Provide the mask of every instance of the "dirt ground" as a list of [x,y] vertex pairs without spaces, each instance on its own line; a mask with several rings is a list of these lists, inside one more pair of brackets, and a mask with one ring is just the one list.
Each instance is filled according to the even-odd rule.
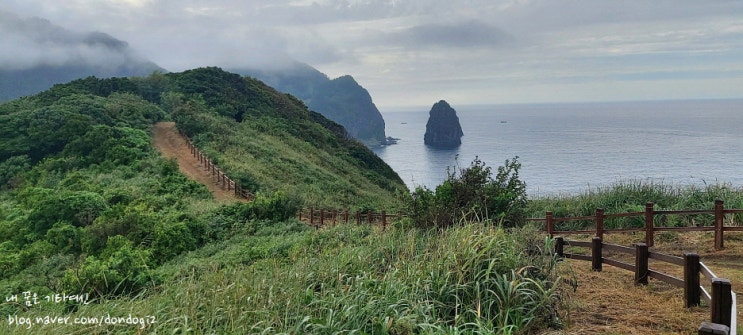
[[[566,318],[568,326],[565,330],[546,333],[554,335],[563,334],[696,334],[701,322],[710,321],[710,309],[706,302],[702,301],[702,307],[684,308],[683,290],[651,278],[648,285],[635,285],[633,272],[604,264],[601,272],[592,271],[590,261],[568,260],[562,270],[564,278],[577,281],[578,285],[576,290],[569,289],[569,298],[565,305],[567,312]],[[725,249],[718,251],[714,251],[713,236],[707,233],[680,233],[674,236],[670,236],[668,241],[657,241],[651,251],[680,256],[686,251],[693,251],[698,253],[702,262],[706,264],[718,277],[730,279],[737,298],[738,325],[743,315],[743,281],[743,234],[737,233],[726,234]],[[683,268],[676,265],[650,260],[650,268],[683,279]],[[631,245],[632,237],[623,237],[619,236],[607,242],[622,245]],[[633,264],[633,257],[625,259],[619,255],[611,257]],[[702,283],[707,280],[702,276]],[[743,334],[739,328],[738,334]]]
[[187,141],[177,130],[174,122],[159,122],[154,125],[152,130],[153,134],[153,145],[165,158],[176,158],[181,172],[193,180],[205,185],[217,201],[225,202],[242,201],[234,196],[233,191],[227,191],[215,182],[210,173],[204,169],[204,166],[199,163],[198,159],[191,154]]

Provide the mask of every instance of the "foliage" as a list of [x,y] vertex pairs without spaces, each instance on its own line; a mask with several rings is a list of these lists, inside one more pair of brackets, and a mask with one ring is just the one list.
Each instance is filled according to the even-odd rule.
[[[278,92],[257,81],[210,67],[178,73],[156,73],[146,78],[86,78],[55,87],[40,94],[0,105],[0,292],[20,292],[30,290],[83,293],[110,298],[129,296],[152,289],[163,281],[153,271],[166,262],[186,253],[240,234],[281,234],[306,230],[300,222],[286,227],[275,224],[291,218],[302,204],[389,204],[393,189],[405,187],[393,171],[363,146],[346,138],[342,127],[310,111],[297,99]],[[153,123],[170,118],[232,177],[259,194],[253,202],[224,205],[214,202],[205,186],[192,181],[179,172],[177,161],[161,159],[152,149],[149,130]],[[266,250],[249,249],[249,259],[262,255]],[[290,250],[288,244],[273,250],[284,255]]]
[[[603,208],[606,214],[633,212],[644,212],[646,202],[653,202],[655,210],[712,210],[716,199],[724,200],[726,208],[743,208],[743,189],[727,184],[710,184],[681,186],[657,182],[635,181],[624,181],[615,183],[609,186],[591,189],[580,194],[568,196],[549,196],[536,199],[530,201],[526,212],[529,217],[544,217],[546,211],[552,211],[554,217],[587,216],[595,215],[597,208]],[[676,227],[681,226],[711,225],[714,217],[710,214],[690,214],[688,215],[675,215],[655,216],[659,221],[654,224],[658,226]],[[642,216],[618,218],[605,220],[604,224],[607,229],[620,228],[644,227],[644,220]],[[571,221],[571,226],[564,224],[557,229],[584,229],[591,223],[585,222]],[[743,215],[730,215],[731,220],[738,222],[743,221]]]
[[[89,304],[68,315],[77,316],[136,311],[142,315],[156,315],[158,321],[145,331],[156,333],[184,328],[194,333],[296,333],[321,334],[346,333],[375,334],[431,334],[436,333],[519,334],[543,332],[548,328],[559,328],[557,274],[555,266],[544,266],[551,256],[547,254],[527,255],[524,250],[549,250],[550,239],[529,239],[535,243],[525,246],[520,243],[533,243],[513,236],[532,236],[533,231],[512,230],[470,224],[452,228],[441,234],[419,229],[389,229],[385,232],[366,226],[346,225],[329,229],[313,230],[293,220],[264,226],[250,235],[239,234],[226,241],[216,241],[183,257],[178,257],[150,273],[152,280],[166,276],[159,289],[151,295],[126,300],[110,300],[105,304]],[[98,260],[89,262],[88,269],[102,268],[101,272],[112,274],[113,264]],[[24,314],[34,316],[51,311],[32,310]],[[38,328],[44,333],[53,329]],[[70,331],[81,329],[71,325]]]
[[499,167],[494,179],[492,175],[492,170],[476,157],[468,168],[461,169],[455,166],[453,171],[448,171],[448,178],[433,191],[423,187],[419,187],[403,200],[407,203],[407,209],[417,226],[424,227],[433,226],[439,228],[445,228],[463,221],[486,221],[502,223],[509,227],[522,223],[524,209],[527,204],[525,183],[520,180],[518,173],[521,166],[516,157],[511,160],[506,160],[504,165]]

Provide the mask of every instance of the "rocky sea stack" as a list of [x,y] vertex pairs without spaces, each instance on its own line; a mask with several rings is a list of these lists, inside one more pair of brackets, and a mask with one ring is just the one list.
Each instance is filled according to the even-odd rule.
[[461,143],[461,139],[463,132],[455,111],[446,101],[442,100],[437,103],[435,103],[429,113],[429,119],[426,125],[426,131],[424,137],[424,143],[429,146],[439,148],[453,148],[458,147]]

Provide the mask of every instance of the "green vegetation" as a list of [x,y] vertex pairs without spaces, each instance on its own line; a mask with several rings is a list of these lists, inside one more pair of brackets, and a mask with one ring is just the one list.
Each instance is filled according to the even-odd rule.
[[495,177],[491,176],[493,170],[476,157],[468,168],[453,167],[453,171],[448,171],[448,178],[433,191],[424,187],[419,187],[409,195],[406,194],[403,202],[407,205],[406,212],[410,214],[414,224],[419,227],[428,227],[445,228],[463,222],[495,222],[509,226],[522,225],[524,216],[524,209],[527,204],[526,187],[524,182],[519,179],[520,164],[517,157],[511,160],[506,160],[503,166],[498,167]]
[[375,106],[369,93],[350,76],[343,76],[331,80],[324,74],[306,64],[296,63],[285,68],[276,70],[254,69],[236,70],[236,72],[256,78],[279,90],[293,95],[305,102],[310,109],[318,112],[329,119],[343,125],[350,135],[359,140],[372,146],[376,146],[385,142],[385,125],[381,114]]
[[[594,216],[597,208],[603,208],[606,214],[633,212],[644,212],[646,202],[654,202],[654,210],[712,210],[716,199],[724,200],[726,208],[743,208],[743,188],[735,188],[727,184],[705,184],[701,186],[684,186],[672,185],[656,182],[628,181],[616,183],[607,187],[592,189],[577,195],[544,197],[529,201],[526,211],[528,217],[544,217],[546,211],[552,211],[555,218],[563,217]],[[690,214],[688,215],[673,215],[657,216],[655,225],[669,227],[701,225],[712,225],[714,217],[710,214]],[[606,220],[604,224],[607,229],[618,228],[644,227],[644,218],[640,216]],[[591,223],[584,221],[571,221],[558,224],[558,229],[576,230],[588,227]],[[736,222],[743,222],[743,215],[737,214],[729,218]]]
[[[210,334],[214,333],[521,334],[561,327],[561,270],[552,253],[552,241],[523,221],[528,216],[542,217],[545,210],[553,210],[556,216],[588,215],[601,206],[609,213],[641,210],[646,201],[654,201],[660,209],[710,209],[715,198],[725,199],[727,207],[743,207],[742,191],[723,185],[678,189],[660,184],[626,183],[576,196],[526,200],[525,183],[519,179],[520,162],[515,158],[494,170],[476,158],[468,168],[454,167],[445,182],[434,190],[420,188],[409,194],[397,175],[363,145],[348,138],[343,127],[307,109],[297,98],[279,93],[257,81],[212,68],[168,74],[156,73],[146,78],[81,79],[33,96],[0,105],[0,293],[6,299],[0,309],[9,322],[0,322],[0,333],[134,333],[140,325],[49,325],[19,326],[13,318],[134,316],[152,333]],[[176,161],[161,158],[150,145],[150,125],[161,120],[171,120],[230,176],[259,195],[253,202],[216,203],[204,186],[180,174]],[[382,230],[378,227],[351,225],[315,230],[293,218],[301,206],[371,209],[408,213]],[[92,303],[43,301],[43,297],[54,294],[83,294]],[[42,296],[40,304],[26,305],[22,291]],[[682,219],[664,225],[690,224]],[[635,224],[616,220],[617,225]]]
[[[305,333],[316,334],[358,333],[373,334],[517,334],[559,325],[555,259],[549,254],[521,252],[526,244],[536,250],[551,250],[550,241],[536,238],[531,230],[505,231],[499,228],[474,224],[452,228],[441,234],[426,230],[393,228],[383,233],[374,227],[349,225],[313,231],[304,224],[289,220],[283,223],[269,224],[255,220],[228,240],[211,244],[166,263],[155,271],[157,275],[172,278],[157,288],[130,299],[102,300],[100,304],[81,305],[70,317],[118,315],[155,316],[157,323],[150,326],[150,332],[202,334],[214,333],[241,334]],[[25,333],[50,334],[62,329],[70,333],[107,332],[134,332],[137,326],[36,326]],[[29,317],[61,314],[64,306],[44,304],[22,315]],[[0,330],[23,334],[25,329],[0,323]]]
[[[364,146],[346,138],[341,127],[308,110],[294,98],[273,90],[260,83],[212,67],[171,74],[156,73],[146,78],[115,78],[103,80],[91,77],[56,86],[44,93],[0,104],[0,292],[6,296],[28,290],[42,295],[60,292],[84,292],[95,298],[129,296],[149,290],[170,279],[156,270],[178,255],[227,238],[253,221],[282,221],[294,216],[298,208],[304,204],[350,206],[361,203],[367,206],[387,206],[394,198],[394,190],[405,187],[395,173]],[[223,205],[214,202],[205,187],[182,176],[175,161],[163,159],[151,147],[149,130],[153,123],[171,118],[231,176],[259,194],[254,202]],[[2,305],[2,314],[18,311],[17,307]]]

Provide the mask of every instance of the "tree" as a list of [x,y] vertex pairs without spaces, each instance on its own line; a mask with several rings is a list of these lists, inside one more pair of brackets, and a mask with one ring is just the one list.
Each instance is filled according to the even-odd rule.
[[434,226],[438,228],[445,228],[462,221],[496,221],[501,224],[512,226],[520,224],[523,220],[523,212],[527,203],[526,186],[524,182],[519,179],[519,170],[521,166],[516,156],[511,160],[506,160],[503,166],[498,167],[495,177],[492,176],[492,169],[476,157],[468,168],[460,168],[456,166],[447,172],[448,178],[433,191],[424,187],[418,187],[407,200],[408,210],[417,226]]

